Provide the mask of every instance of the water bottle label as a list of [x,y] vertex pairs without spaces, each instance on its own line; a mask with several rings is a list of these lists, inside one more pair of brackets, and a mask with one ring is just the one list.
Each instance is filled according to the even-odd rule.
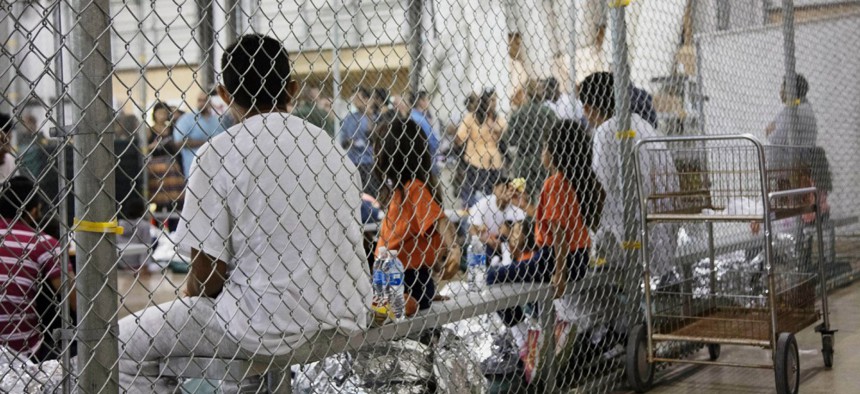
[[477,255],[473,255],[469,256],[469,258],[468,265],[471,267],[475,267],[486,266],[486,255],[480,254],[475,254]]
[[403,281],[403,274],[401,273],[391,273],[389,274],[388,275],[388,285],[391,286],[398,286],[402,285]]
[[373,283],[377,285],[385,285],[386,283],[386,275],[383,271],[379,270],[377,270],[373,272]]

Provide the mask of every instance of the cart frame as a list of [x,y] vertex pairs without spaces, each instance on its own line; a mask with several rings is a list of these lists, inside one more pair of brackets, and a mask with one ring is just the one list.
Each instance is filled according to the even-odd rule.
[[[639,196],[642,274],[645,306],[645,335],[647,339],[647,358],[628,364],[628,369],[637,366],[641,369],[643,360],[650,364],[664,362],[776,369],[778,391],[794,392],[787,384],[788,391],[780,389],[780,368],[786,376],[777,352],[778,347],[784,347],[782,334],[790,334],[790,341],[794,341],[793,334],[823,318],[823,323],[815,328],[821,334],[825,349],[830,345],[831,365],[833,337],[835,330],[831,330],[828,308],[822,224],[820,208],[821,194],[815,187],[808,187],[769,192],[768,172],[764,145],[751,134],[738,135],[664,137],[648,138],[636,143],[633,152],[637,191]],[[770,334],[768,340],[745,338],[740,332],[737,338],[713,337],[693,335],[655,334],[651,282],[651,266],[649,244],[649,224],[668,222],[703,222],[707,224],[710,265],[711,293],[715,284],[715,250],[713,228],[714,222],[760,222],[763,228],[765,267],[767,295],[766,311],[769,315]],[[668,151],[670,144],[687,143],[706,143],[715,141],[734,141],[751,144],[755,151],[756,170],[760,185],[760,196],[763,210],[754,214],[714,215],[682,212],[672,213],[649,213],[648,203],[649,197],[645,195],[645,184],[648,180],[643,178],[641,150],[647,145],[664,144]],[[818,311],[813,300],[811,316],[795,325],[799,328],[793,332],[780,333],[778,324],[776,271],[774,266],[773,221],[778,218],[792,217],[806,213],[816,213],[815,228],[817,239],[818,275],[822,310]],[[753,364],[718,362],[719,344],[758,346],[772,350],[773,364]],[[708,344],[711,355],[711,361],[656,357],[654,343],[661,341],[684,341]],[[782,212],[772,206],[775,200],[812,194],[815,202],[809,207]],[[647,391],[651,381],[640,377],[646,384],[633,384],[637,391]],[[799,377],[799,360],[794,359],[793,368]],[[811,271],[809,281],[814,280],[815,272]],[[642,371],[637,371],[635,376],[639,377]],[[631,328],[631,336],[637,331]],[[824,364],[828,364],[826,354]],[[650,372],[653,380],[653,367]],[[794,342],[795,355],[797,347]]]

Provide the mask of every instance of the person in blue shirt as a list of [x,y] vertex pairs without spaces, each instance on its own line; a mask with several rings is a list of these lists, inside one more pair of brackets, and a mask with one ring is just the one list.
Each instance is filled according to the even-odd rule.
[[369,114],[371,109],[369,103],[372,94],[366,87],[358,87],[352,97],[353,111],[343,118],[340,129],[336,137],[336,143],[346,150],[347,156],[357,168],[361,177],[362,187],[363,192],[372,196],[376,196],[379,189],[379,183],[373,173],[373,149],[370,136],[372,124]]
[[174,140],[181,146],[181,157],[183,173],[188,177],[190,174],[191,165],[195,159],[197,150],[211,138],[223,132],[225,128],[221,118],[212,108],[211,101],[208,93],[202,92],[198,95],[197,102],[198,110],[190,112],[179,118],[174,127],[173,136]]
[[428,147],[431,158],[435,158],[435,156],[439,146],[439,138],[436,136],[430,123],[425,116],[423,112],[413,106],[414,102],[410,94],[405,97],[395,97],[395,105],[400,115],[405,118],[407,117],[411,119],[418,125],[428,138]]
[[410,112],[410,118],[417,123],[418,123],[422,130],[428,138],[428,147],[430,151],[431,157],[435,158],[439,145],[439,140],[433,130],[431,125],[422,112],[417,109],[413,108]]

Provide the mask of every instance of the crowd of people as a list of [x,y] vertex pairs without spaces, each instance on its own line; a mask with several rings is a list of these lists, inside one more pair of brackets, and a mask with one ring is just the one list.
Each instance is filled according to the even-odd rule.
[[[560,297],[569,283],[584,278],[592,251],[618,250],[624,238],[618,111],[614,94],[614,75],[603,71],[588,76],[577,86],[578,94],[563,93],[556,79],[534,80],[526,85],[525,98],[507,117],[499,112],[497,91],[490,88],[469,95],[456,121],[443,127],[434,116],[426,91],[397,96],[379,88],[357,87],[351,99],[352,108],[336,129],[330,101],[316,89],[300,89],[291,76],[289,56],[280,42],[267,36],[245,35],[227,49],[222,59],[222,86],[199,94],[195,110],[184,114],[161,102],[153,106],[143,155],[136,142],[139,125],[134,117],[120,117],[116,125],[116,153],[138,152],[130,161],[144,163],[150,175],[149,192],[154,203],[183,209],[176,240],[191,257],[191,268],[183,298],[140,311],[119,321],[121,386],[134,392],[167,391],[173,382],[140,372],[156,368],[160,358],[185,355],[251,358],[278,356],[324,332],[355,333],[367,327],[371,294],[369,268],[362,240],[365,207],[381,222],[374,251],[397,250],[404,265],[405,295],[414,314],[438,301],[437,284],[459,275],[465,236],[474,234],[483,240],[492,262],[487,277],[489,283],[536,281],[552,283]],[[43,341],[29,296],[39,293],[22,284],[46,280],[56,290],[60,270],[56,237],[42,233],[41,210],[47,203],[35,192],[49,162],[51,143],[39,133],[35,117],[23,117],[22,149],[14,156],[8,142],[12,121],[0,115],[0,175],[3,179],[0,231],[3,235],[2,270],[27,293],[0,299],[5,314],[21,313],[27,326],[0,320],[0,343],[34,355]],[[656,135],[657,118],[648,93],[631,87],[631,138],[638,140]],[[670,227],[652,229],[656,241],[653,255],[665,260],[674,255],[675,238]],[[459,227],[445,211],[446,188],[457,188],[458,206],[468,213]],[[500,311],[508,325],[522,321],[522,308]],[[228,113],[217,113],[212,106],[214,94],[230,105]],[[32,245],[29,251],[5,247],[12,240],[17,245]],[[140,206],[119,200],[135,210],[127,216],[142,215]],[[133,182],[123,195],[141,194]],[[667,173],[675,172],[673,162],[660,163]],[[15,264],[23,264],[28,271],[12,273]],[[779,121],[770,135],[781,136]],[[456,176],[444,177],[442,171],[453,171]]]

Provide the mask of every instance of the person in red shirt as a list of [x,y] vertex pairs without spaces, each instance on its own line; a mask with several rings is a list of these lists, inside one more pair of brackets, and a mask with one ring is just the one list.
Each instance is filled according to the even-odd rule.
[[594,201],[600,200],[600,190],[590,169],[590,143],[584,129],[574,121],[560,121],[547,132],[542,153],[542,163],[550,175],[543,183],[537,206],[528,203],[526,195],[520,194],[513,201],[535,219],[534,234],[537,248],[531,259],[506,266],[490,267],[487,278],[489,283],[518,282],[551,282],[556,288],[556,298],[563,293],[568,282],[575,281],[584,276],[589,256],[588,249],[591,244],[585,218],[594,214],[583,208],[594,209]]
[[[37,297],[42,291],[49,290],[59,294],[61,287],[61,249],[56,239],[40,232],[40,226],[42,203],[35,189],[35,184],[26,177],[12,177],[0,187],[0,290],[0,345],[5,346],[27,357],[34,357],[45,352],[41,348],[45,334],[41,328],[44,322],[40,322],[40,312],[35,309]],[[76,304],[76,296],[73,289],[65,300],[74,311]],[[73,281],[73,275],[70,271],[69,276]],[[51,289],[46,289],[45,284],[49,285]]]
[[[375,171],[385,181],[380,193],[380,200],[387,209],[381,225],[376,254],[378,259],[380,247],[398,251],[398,257],[405,266],[404,281],[406,294],[412,298],[407,304],[417,303],[418,311],[429,308],[435,295],[435,277],[446,279],[454,275],[459,267],[461,252],[456,240],[456,228],[446,217],[442,208],[442,191],[438,181],[432,173],[432,159],[428,147],[427,136],[413,120],[394,116],[380,120],[374,133],[379,139],[376,152]],[[416,312],[407,307],[407,316]]]

